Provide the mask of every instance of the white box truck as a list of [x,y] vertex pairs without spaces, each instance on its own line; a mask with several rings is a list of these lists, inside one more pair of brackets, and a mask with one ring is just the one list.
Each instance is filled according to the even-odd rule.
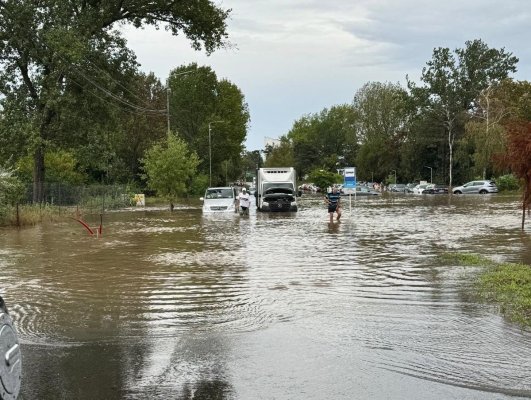
[[262,211],[282,211],[286,212],[293,211],[297,211],[297,196],[301,196],[297,190],[296,173],[295,169],[291,167],[261,168],[257,169],[257,180],[255,193],[257,210]]

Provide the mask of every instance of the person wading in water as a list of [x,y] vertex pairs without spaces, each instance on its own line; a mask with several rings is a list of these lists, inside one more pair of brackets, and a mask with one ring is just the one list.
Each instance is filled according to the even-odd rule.
[[337,188],[334,185],[332,188],[332,192],[327,193],[325,197],[325,202],[328,206],[328,211],[330,219],[330,223],[334,222],[333,221],[334,211],[337,215],[336,220],[339,221],[341,217],[341,211],[340,204],[341,198]]
[[250,197],[246,190],[245,186],[241,192],[238,196],[238,200],[241,210],[240,214],[243,215],[248,215],[249,211],[250,203]]

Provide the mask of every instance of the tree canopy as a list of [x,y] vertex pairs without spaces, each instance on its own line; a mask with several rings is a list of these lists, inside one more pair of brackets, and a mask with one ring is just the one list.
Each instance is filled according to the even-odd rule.
[[173,211],[174,204],[177,199],[188,194],[192,186],[197,167],[200,161],[196,153],[189,150],[188,146],[184,140],[170,133],[169,133],[165,141],[156,144],[147,150],[143,161],[145,173],[145,178],[149,188],[157,191],[158,195],[166,199],[170,202],[170,207]]
[[169,101],[170,109],[170,123],[171,129],[177,131],[186,141],[190,147],[200,155],[202,161],[199,167],[201,172],[209,173],[211,164],[213,173],[212,185],[222,184],[225,179],[224,172],[228,171],[228,165],[232,165],[230,178],[234,179],[240,170],[241,156],[250,118],[244,95],[236,85],[225,79],[218,80],[216,73],[210,67],[200,66],[194,64],[184,65],[172,70],[169,79],[170,97]]
[[[17,124],[2,133],[12,137],[24,137],[22,147],[28,148],[34,156],[34,201],[41,201],[45,173],[44,156],[46,148],[61,147],[70,135],[100,137],[115,129],[108,122],[116,121],[116,105],[137,113],[159,113],[163,110],[146,107],[137,100],[131,101],[132,93],[126,94],[128,78],[134,75],[137,67],[134,55],[128,48],[116,27],[120,24],[131,24],[137,28],[148,25],[163,26],[174,35],[183,33],[197,50],[203,48],[209,53],[227,43],[226,23],[230,10],[224,10],[208,0],[183,0],[178,2],[131,0],[126,2],[70,0],[49,1],[15,0],[0,1],[0,83],[1,105],[4,110],[22,110],[14,114],[7,113]],[[74,109],[85,117],[72,118],[69,112]],[[109,101],[115,107],[107,107]],[[94,94],[89,102],[89,93]]]
[[507,78],[510,73],[516,71],[517,58],[503,49],[490,49],[482,40],[466,41],[465,48],[459,48],[451,52],[449,48],[440,47],[433,50],[432,59],[427,62],[420,77],[425,86],[418,87],[410,81],[408,85],[419,106],[424,112],[433,114],[444,129],[447,139],[449,163],[448,180],[451,187],[453,183],[454,145],[457,139],[464,134],[464,125],[468,117],[467,113],[476,106],[480,93],[491,85],[498,83]]

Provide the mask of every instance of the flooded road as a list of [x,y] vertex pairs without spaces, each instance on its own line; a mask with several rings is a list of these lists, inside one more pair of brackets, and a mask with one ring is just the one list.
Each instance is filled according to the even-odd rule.
[[257,214],[253,208],[249,216],[202,215],[199,203],[180,207],[174,212],[153,209],[121,211],[105,214],[104,238],[92,238],[73,220],[19,230],[0,230],[0,293],[7,303],[21,340],[23,359],[21,399],[495,399],[531,398],[531,333],[505,321],[495,307],[478,302],[469,289],[479,268],[454,266],[441,255],[456,252],[478,253],[498,261],[531,263],[531,231],[521,232],[518,198],[500,196],[400,196],[357,199],[350,212],[347,197],[341,223],[330,224],[321,197],[303,196],[298,214]]

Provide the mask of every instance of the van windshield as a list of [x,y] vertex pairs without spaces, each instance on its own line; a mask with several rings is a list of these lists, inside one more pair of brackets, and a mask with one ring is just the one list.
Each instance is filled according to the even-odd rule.
[[266,191],[271,188],[279,188],[288,189],[293,191],[294,190],[293,185],[291,182],[282,182],[278,183],[266,182],[268,183],[264,183],[264,191]]
[[205,196],[206,199],[227,198],[232,198],[234,197],[232,189],[228,188],[229,189],[207,189]]

